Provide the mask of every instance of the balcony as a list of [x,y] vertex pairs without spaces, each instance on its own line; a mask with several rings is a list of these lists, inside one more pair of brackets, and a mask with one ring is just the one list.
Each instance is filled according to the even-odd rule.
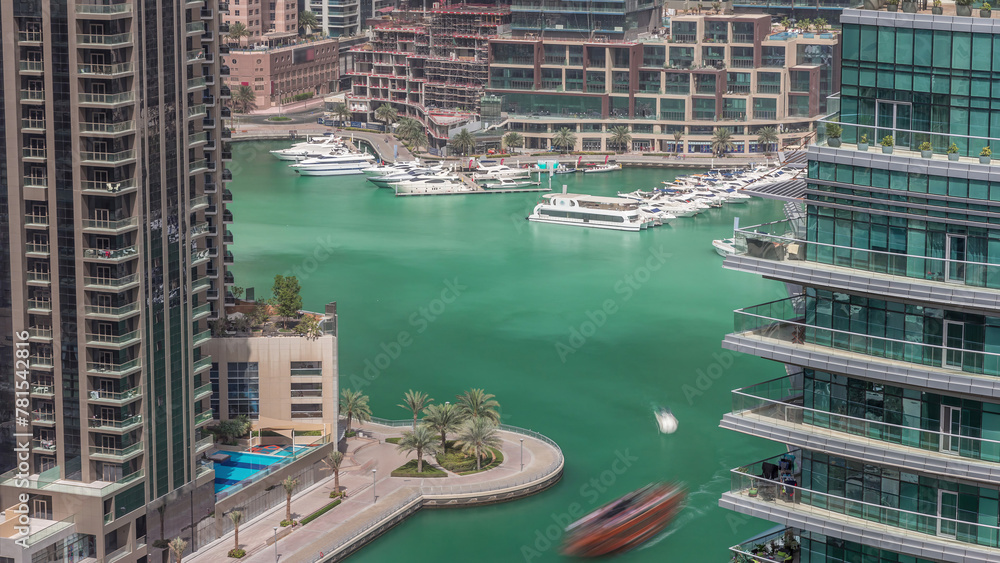
[[113,64],[78,64],[78,73],[85,75],[97,75],[105,77],[109,77],[132,73],[134,70],[133,63],[128,62]]
[[207,316],[211,313],[212,308],[210,303],[204,303],[204,304],[197,306],[192,309],[192,320],[199,320]]
[[20,92],[20,100],[30,102],[44,102],[45,98],[45,94],[44,90],[38,89],[21,89]]
[[205,159],[201,159],[189,163],[189,174],[197,173],[202,172],[208,169],[207,160]]
[[39,256],[48,256],[50,253],[50,246],[47,242],[45,243],[26,243],[25,248],[26,254],[30,255]]
[[[228,244],[232,244],[234,241],[234,237],[232,232],[227,229],[223,234],[223,241]],[[227,283],[233,283],[228,281],[228,276],[227,279]]]
[[232,179],[232,174],[231,170],[223,168],[221,175],[221,179],[224,181],[231,181]]
[[93,402],[108,403],[118,405],[123,405],[129,402],[133,401],[142,397],[141,389],[137,386],[120,392],[100,390],[93,390],[89,391],[89,400]]
[[777,120],[777,111],[758,110],[754,110],[753,115],[754,119],[763,120]]
[[140,441],[125,448],[111,448],[100,446],[90,446],[89,450],[91,459],[100,459],[112,461],[123,462],[143,452],[143,442]]
[[232,212],[228,209],[226,209],[223,213],[223,222],[229,224],[233,223],[233,216]]
[[86,343],[89,345],[105,347],[112,347],[119,348],[140,342],[140,331],[135,330],[122,335],[99,334],[91,333],[86,334]]
[[78,94],[78,100],[80,104],[84,104],[100,106],[117,106],[135,101],[135,92],[123,92],[114,94],[92,93],[82,93]]
[[24,187],[45,188],[48,186],[47,177],[43,176],[37,176],[26,175],[24,178]]
[[194,362],[193,367],[194,373],[198,373],[207,369],[211,367],[212,363],[212,359],[211,356],[206,356]]
[[77,44],[89,46],[119,47],[131,44],[132,40],[132,33],[121,33],[117,34],[77,34]]
[[[199,346],[209,341],[212,337],[210,328],[194,335],[193,340],[193,346]],[[205,304],[210,305],[211,304]]]
[[23,73],[40,73],[44,71],[44,66],[42,61],[38,60],[23,60],[19,62],[19,70]]
[[81,151],[80,156],[81,162],[85,164],[120,165],[130,161],[135,160],[136,156],[134,148],[113,153],[105,152]]
[[135,123],[133,119],[125,121],[109,123],[100,122],[80,122],[80,129],[81,133],[94,134],[117,134],[135,132]]
[[757,92],[761,94],[780,94],[781,92],[780,84],[758,83]]
[[139,312],[139,302],[129,304],[115,307],[111,306],[93,305],[86,305],[84,309],[86,316],[90,317],[109,318],[117,320],[122,320]]
[[212,393],[212,383],[207,383],[196,388],[194,392],[195,401],[202,400],[209,397]]
[[122,420],[105,419],[97,418],[92,418],[88,420],[88,428],[95,431],[108,432],[129,432],[142,424],[142,419],[141,415],[134,415]]
[[29,357],[29,363],[30,367],[34,368],[51,369],[54,367],[54,358],[51,356],[44,356],[34,355]]
[[223,44],[219,46],[219,54],[222,55],[226,55],[230,54],[230,48],[227,44]]
[[225,128],[221,130],[220,136],[224,139],[231,139],[232,135],[231,129]]
[[679,34],[672,34],[671,37],[674,43],[687,43],[685,44],[694,43],[698,43],[696,34]]
[[196,416],[194,422],[196,427],[200,426],[212,421],[214,416],[212,410],[208,410],[197,415]]
[[202,125],[204,129],[214,129],[216,126],[216,122],[214,118],[205,117],[202,121]]
[[135,228],[138,224],[137,217],[129,217],[123,219],[115,220],[83,219],[82,224],[84,229],[94,231],[109,231],[117,233],[124,232]]
[[[944,305],[990,309],[1000,308],[1000,293],[996,280],[1000,279],[1000,264],[994,264],[863,249],[804,240],[798,233],[795,225],[787,221],[778,221],[764,224],[738,228],[733,233],[738,252],[725,262],[727,268],[757,273],[800,283],[804,281],[840,290],[871,293],[888,297],[896,295],[899,284],[906,285],[908,291],[917,291]],[[856,272],[869,272],[868,276],[858,277]]]
[[92,375],[121,377],[137,371],[142,366],[139,357],[124,363],[119,364],[100,362],[87,362],[87,369]]
[[225,202],[229,202],[233,201],[233,196],[231,191],[227,188],[223,190],[222,197],[222,201]]
[[196,441],[195,446],[195,451],[196,455],[201,453],[210,449],[214,446],[214,437],[210,435]]
[[87,15],[114,15],[132,13],[132,3],[102,3],[100,4],[75,4],[76,14]]
[[190,63],[195,61],[204,60],[205,58],[205,49],[194,49],[186,52],[186,61]]
[[206,262],[210,259],[210,253],[209,249],[203,249],[198,251],[192,252],[191,257],[191,265],[196,266],[202,264]]
[[32,326],[28,328],[29,339],[45,341],[51,341],[53,337],[53,331],[51,326]]
[[49,285],[51,282],[51,273],[48,271],[30,270],[25,273],[26,281],[30,284],[34,284]]
[[199,22],[186,23],[185,30],[187,34],[196,34],[205,32],[205,26],[204,22]]
[[201,235],[210,232],[210,225],[206,222],[201,222],[192,226],[191,231],[191,236],[193,237]]
[[208,141],[208,132],[202,131],[191,134],[189,134],[188,139],[188,144],[190,148],[200,143],[204,143]]
[[28,159],[45,159],[47,152],[45,147],[22,147],[22,157]]
[[35,314],[51,313],[51,299],[44,299],[30,298],[27,300],[28,312]]
[[115,278],[109,277],[102,277],[84,276],[84,284],[89,289],[121,289],[139,282],[138,274],[133,274]]
[[233,264],[234,262],[234,256],[232,252],[228,250],[226,250],[224,257],[224,263],[227,264]]
[[196,77],[187,80],[187,89],[190,91],[199,88],[204,88],[206,85],[206,77]]
[[754,43],[754,34],[747,34],[733,33],[733,43]]
[[[955,554],[954,558],[942,554],[941,560],[976,562],[998,560],[996,545],[1000,527],[990,524],[980,524],[978,511],[958,505],[955,492],[955,504],[944,504],[937,493],[928,499],[922,492],[917,499],[917,485],[913,482],[913,495],[872,494],[865,485],[871,480],[882,482],[879,466],[869,465],[857,476],[857,482],[839,480],[842,492],[831,493],[798,486],[799,467],[788,473],[780,470],[782,460],[791,455],[796,463],[801,459],[800,450],[795,451],[730,470],[730,491],[723,494],[720,506],[740,513],[763,516],[781,525],[803,527],[809,531],[870,545],[892,545],[894,550],[906,554],[926,557],[928,553]],[[938,489],[935,482],[934,492],[959,489]],[[783,481],[785,475],[792,477],[795,481]],[[900,503],[913,509],[899,508]]]
[[222,76],[229,76],[230,74],[230,67],[225,65],[222,65],[219,70],[219,74]]
[[46,228],[49,224],[49,215],[45,214],[26,214],[24,217],[25,226],[29,228]]
[[39,29],[18,31],[18,43],[41,43],[43,39],[42,31]]
[[37,423],[49,424],[53,424],[56,422],[55,413],[51,412],[33,411],[31,418],[32,422]]
[[[215,85],[215,75],[213,74],[205,74],[202,78],[204,79],[207,85]],[[223,109],[227,109],[229,108],[225,108]]]
[[45,385],[32,383],[31,387],[31,395],[34,397],[49,398],[54,397],[55,393],[55,386],[48,384]]
[[196,104],[188,107],[187,114],[188,118],[193,118],[202,115],[206,115],[206,106],[203,104]]
[[32,442],[32,451],[34,452],[53,455],[57,452],[56,441],[48,439],[43,440],[39,439],[34,439]]
[[207,277],[202,277],[194,281],[192,285],[192,292],[195,293],[199,292],[211,286],[211,280]]

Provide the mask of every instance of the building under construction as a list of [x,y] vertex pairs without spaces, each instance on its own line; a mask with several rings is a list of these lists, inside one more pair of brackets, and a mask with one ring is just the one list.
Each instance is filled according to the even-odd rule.
[[452,5],[435,3],[431,9],[396,9],[376,20],[371,20],[372,41],[354,49],[352,91],[348,97],[348,105],[356,120],[374,121],[374,112],[380,104],[391,103],[400,117],[413,117],[427,126],[430,147],[443,147],[447,142],[450,130],[478,116],[480,100],[489,81],[488,56],[490,39],[510,32],[511,14],[509,6],[497,4],[470,4]]

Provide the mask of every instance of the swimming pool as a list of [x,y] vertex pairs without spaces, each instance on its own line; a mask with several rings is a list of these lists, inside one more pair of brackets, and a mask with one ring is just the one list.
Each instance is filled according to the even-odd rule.
[[279,456],[240,452],[224,452],[231,457],[227,462],[215,462],[215,492],[217,493],[240,482],[273,465],[280,464],[283,459]]

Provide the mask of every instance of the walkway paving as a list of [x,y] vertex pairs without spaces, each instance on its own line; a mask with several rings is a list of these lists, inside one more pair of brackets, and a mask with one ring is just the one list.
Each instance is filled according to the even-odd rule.
[[[279,536],[277,552],[281,563],[309,563],[319,560],[321,553],[330,554],[331,548],[359,535],[381,516],[403,507],[421,496],[425,499],[441,496],[452,497],[477,491],[495,491],[507,489],[533,481],[544,472],[562,471],[562,453],[550,444],[536,438],[502,431],[504,462],[496,468],[472,475],[440,478],[406,478],[390,477],[391,472],[414,456],[398,452],[395,445],[385,443],[385,438],[399,435],[409,427],[397,428],[375,424],[365,424],[360,427],[367,436],[348,439],[344,464],[341,469],[340,486],[349,495],[340,505],[306,525],[278,531],[288,536]],[[273,529],[284,517],[286,507],[282,504],[240,528],[241,547],[249,554],[239,561],[251,563],[270,563],[274,560]],[[329,496],[335,481],[330,477],[299,493],[292,501],[293,518],[298,520],[331,502]],[[229,560],[226,553],[235,546],[231,532],[183,561],[190,563],[217,563]],[[521,438],[523,438],[523,461],[521,457]],[[425,462],[434,458],[425,455]]]

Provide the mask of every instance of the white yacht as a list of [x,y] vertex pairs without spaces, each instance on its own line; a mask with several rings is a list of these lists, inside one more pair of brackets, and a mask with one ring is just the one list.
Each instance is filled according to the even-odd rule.
[[362,174],[362,170],[370,166],[374,156],[364,153],[355,153],[357,154],[332,156],[304,160],[290,166],[296,173],[305,176],[321,176]]
[[639,231],[656,225],[652,219],[643,215],[639,208],[639,203],[630,199],[563,193],[547,194],[542,196],[544,201],[538,204],[526,219],[530,221],[628,231]]
[[540,182],[534,181],[527,179],[501,178],[496,182],[490,183],[486,183],[482,186],[487,189],[515,189],[536,186],[540,185]]
[[731,238],[727,239],[721,239],[713,240],[712,244],[715,250],[720,256],[725,257],[736,253],[735,244],[734,239]]
[[416,168],[406,172],[400,172],[395,174],[383,176],[369,177],[368,181],[381,188],[391,188],[393,184],[403,182],[410,182],[428,178],[441,177],[451,177],[455,176],[449,171],[438,168]]
[[381,165],[377,165],[366,168],[363,171],[366,176],[382,176],[397,173],[401,173],[421,167],[419,159],[411,161],[399,161],[391,164],[385,163]]
[[402,194],[423,194],[469,192],[474,190],[463,183],[457,178],[429,178],[427,179],[395,183],[391,185],[397,195]]
[[331,136],[326,136],[322,137],[315,137],[305,142],[297,143],[289,148],[268,151],[273,155],[280,160],[289,161],[296,161],[328,153],[332,150],[346,148],[341,137]]
[[476,181],[489,180],[498,180],[504,178],[527,178],[530,174],[530,169],[514,168],[504,165],[484,166],[480,165],[477,172],[472,174],[472,179]]
[[598,173],[609,172],[617,170],[621,170],[621,164],[615,163],[613,164],[599,164],[589,168],[586,168],[582,171],[585,173]]

